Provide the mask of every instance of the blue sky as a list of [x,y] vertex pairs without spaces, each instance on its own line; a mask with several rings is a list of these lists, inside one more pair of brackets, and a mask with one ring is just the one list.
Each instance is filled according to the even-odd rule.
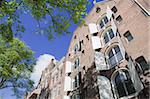
[[[22,34],[22,37],[21,40],[23,40],[35,52],[35,58],[38,58],[40,55],[42,55],[42,54],[50,54],[56,57],[57,60],[60,60],[62,57],[65,56],[66,53],[67,53],[67,49],[68,49],[72,35],[72,34],[69,34],[69,35],[62,35],[62,36],[58,37],[51,41],[49,41],[46,36],[43,35],[39,35],[34,33],[36,27],[37,28],[37,21],[34,20],[29,14],[24,14],[21,16],[21,20],[22,20],[23,24],[25,26],[26,30],[25,33]],[[16,97],[10,95],[12,95],[12,93],[10,89],[5,89],[0,91],[0,96],[2,96],[3,97],[3,99],[16,99]],[[73,24],[71,25],[70,29],[73,32],[77,28],[77,25],[75,25]],[[88,6],[87,12],[89,12],[90,10],[93,6],[92,4]],[[96,0],[96,1],[101,1],[101,0]],[[89,0],[89,1],[93,1],[93,0]],[[1,99],[1,97],[0,98]]]

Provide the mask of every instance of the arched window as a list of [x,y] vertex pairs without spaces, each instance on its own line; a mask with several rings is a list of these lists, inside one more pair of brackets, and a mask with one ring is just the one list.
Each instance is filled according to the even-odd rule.
[[104,40],[105,44],[109,42],[111,39],[115,37],[114,33],[112,29],[110,29],[105,33],[104,38]]
[[108,52],[108,61],[111,66],[112,67],[119,63],[123,58],[122,54],[118,45],[114,47]]
[[100,27],[101,28],[102,28],[108,23],[108,19],[105,15],[100,21],[99,23]]
[[114,79],[115,85],[114,83],[115,87],[114,85],[116,91],[117,91],[119,99],[121,97],[123,97],[128,96],[135,93],[136,92],[134,86],[134,85],[131,79],[129,72],[126,70],[122,70],[118,71]]

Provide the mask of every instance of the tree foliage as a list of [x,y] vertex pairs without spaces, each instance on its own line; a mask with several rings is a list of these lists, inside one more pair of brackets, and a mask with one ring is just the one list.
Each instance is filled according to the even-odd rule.
[[30,90],[28,89],[32,88],[33,82],[34,81],[30,80],[30,75],[33,70],[34,59],[33,58],[33,54],[32,50],[31,50],[27,47],[26,46],[23,42],[16,38],[13,38],[10,42],[6,42],[0,35],[0,89],[2,89],[6,88],[11,87],[13,91],[14,91],[16,95],[20,96],[19,95],[23,94],[20,92]]
[[[68,29],[70,25],[71,22],[74,22],[75,24],[79,23],[86,14],[86,10],[87,0],[1,0],[0,3],[0,20],[1,18],[0,27],[0,35],[1,33],[3,37],[9,40],[12,39],[13,35],[25,31],[25,29],[21,22],[20,17],[21,14],[25,11],[29,11],[29,15],[30,14],[38,21],[39,25],[40,26],[40,22],[44,22],[42,21],[45,20],[49,19],[49,21],[48,26],[44,27],[40,27],[39,26],[38,30],[45,34],[48,38],[49,39],[54,38],[52,37],[56,34],[61,35],[59,34],[64,34],[69,33]],[[2,29],[6,28],[5,29],[5,30]],[[7,32],[4,31],[7,30]]]
[[[20,16],[25,13],[23,12],[28,12],[33,18],[37,20],[39,26],[37,29],[39,33],[44,33],[47,37],[48,39],[52,39],[56,35],[60,35],[69,33],[71,32],[67,29],[69,28],[71,23],[73,23],[77,24],[81,22],[84,15],[85,17],[86,13],[86,10],[87,0],[0,0],[0,89],[1,89],[9,87],[13,87],[12,88],[16,94],[16,95],[20,95],[20,91],[25,91],[32,87],[33,83],[30,79],[30,75],[33,69],[33,65],[34,61],[33,57],[33,53],[23,42],[16,38],[14,37],[19,34],[26,31],[25,30],[25,29],[20,18]],[[45,26],[47,27],[42,27],[41,24],[44,20],[49,20],[48,25]]]

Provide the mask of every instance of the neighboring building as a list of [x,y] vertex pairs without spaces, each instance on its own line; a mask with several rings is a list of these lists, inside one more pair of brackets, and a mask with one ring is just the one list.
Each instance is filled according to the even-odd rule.
[[[149,50],[150,46],[149,39],[149,23],[150,13],[149,9],[150,5],[148,0],[106,0],[95,4],[93,8],[85,19],[85,24],[79,27],[75,30],[67,53],[65,59],[61,60],[53,69],[50,69],[46,72],[50,72],[50,77],[46,78],[49,84],[49,90],[42,91],[44,93],[50,93],[49,98],[45,97],[40,99],[149,99],[149,94],[150,72],[149,68],[150,56]],[[42,86],[41,90],[44,88]]]
[[63,70],[65,58],[64,56],[59,62],[56,60],[52,59],[49,65],[48,64],[48,68],[47,66],[43,72],[42,70],[42,74],[39,82],[36,88],[31,92],[27,94],[26,99],[61,99],[59,98],[63,96],[63,90],[62,92],[63,86],[63,74],[64,70]]

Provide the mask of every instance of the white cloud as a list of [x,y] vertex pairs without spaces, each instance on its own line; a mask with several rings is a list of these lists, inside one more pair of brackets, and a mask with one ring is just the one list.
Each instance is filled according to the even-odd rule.
[[55,57],[51,55],[47,54],[44,54],[40,56],[39,57],[37,60],[36,64],[34,68],[34,72],[32,73],[31,78],[35,83],[34,86],[36,86],[37,85],[39,81],[43,70],[47,67],[50,62],[50,61],[52,58],[55,59]]

